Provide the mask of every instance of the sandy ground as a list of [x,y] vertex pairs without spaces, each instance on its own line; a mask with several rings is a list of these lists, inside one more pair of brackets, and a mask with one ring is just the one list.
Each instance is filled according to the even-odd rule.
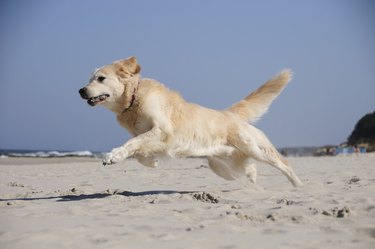
[[103,167],[98,159],[54,159],[0,158],[0,248],[164,248],[225,248],[375,248],[375,154],[357,156],[308,158],[288,158],[296,172],[304,183],[303,187],[296,189],[289,184],[284,176],[276,170],[264,165],[258,167],[258,183],[254,186],[245,179],[237,181],[226,181],[213,174],[208,168],[205,159],[188,159],[163,161],[157,169],[145,168],[132,159],[111,167]]

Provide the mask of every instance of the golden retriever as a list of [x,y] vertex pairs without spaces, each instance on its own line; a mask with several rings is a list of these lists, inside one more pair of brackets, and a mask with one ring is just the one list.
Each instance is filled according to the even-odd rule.
[[256,170],[255,165],[251,163],[251,159],[266,163],[280,170],[295,187],[302,184],[286,160],[280,155],[263,132],[251,125],[262,116],[268,109],[270,105],[291,79],[291,70],[285,70],[267,82],[255,91],[226,110],[218,111],[187,102],[177,93],[169,89],[162,84],[153,79],[141,78],[140,72],[141,68],[134,56],[99,68],[93,74],[88,84],[79,90],[80,95],[92,106],[101,105],[114,112],[120,125],[128,130],[134,136],[123,145],[114,149],[106,155],[103,161],[104,165],[117,163],[129,157],[134,157],[142,164],[149,167],[156,167],[157,159],[164,156],[173,157],[207,157],[209,166],[217,175],[229,180],[233,180],[244,175],[248,176],[251,181],[255,183],[256,177]]

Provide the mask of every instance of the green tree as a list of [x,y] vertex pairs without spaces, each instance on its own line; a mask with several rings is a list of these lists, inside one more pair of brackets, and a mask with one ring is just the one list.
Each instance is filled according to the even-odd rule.
[[372,113],[367,114],[360,119],[355,126],[354,130],[348,138],[348,143],[351,145],[359,144],[360,143],[364,143],[375,144],[375,111]]

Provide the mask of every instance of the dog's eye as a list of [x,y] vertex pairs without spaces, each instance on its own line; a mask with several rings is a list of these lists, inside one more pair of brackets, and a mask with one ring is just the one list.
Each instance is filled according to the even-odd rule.
[[103,76],[98,76],[97,81],[99,82],[103,82],[106,78]]

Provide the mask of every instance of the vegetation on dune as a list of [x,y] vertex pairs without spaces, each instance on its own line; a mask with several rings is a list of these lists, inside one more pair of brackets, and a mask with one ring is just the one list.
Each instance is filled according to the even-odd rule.
[[355,126],[354,130],[348,138],[348,144],[353,145],[363,144],[367,144],[371,147],[375,147],[375,110],[373,113],[369,113],[364,116],[359,120]]

